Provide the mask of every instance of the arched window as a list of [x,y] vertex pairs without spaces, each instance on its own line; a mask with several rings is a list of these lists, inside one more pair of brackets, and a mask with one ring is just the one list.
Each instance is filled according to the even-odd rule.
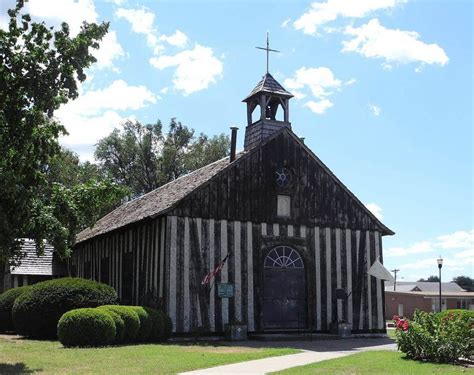
[[271,250],[267,255],[264,262],[264,268],[304,268],[303,262],[298,252],[291,248],[286,246],[278,246]]

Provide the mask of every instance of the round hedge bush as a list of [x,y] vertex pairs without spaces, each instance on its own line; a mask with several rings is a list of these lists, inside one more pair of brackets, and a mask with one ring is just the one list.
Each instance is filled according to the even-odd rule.
[[[121,316],[117,313],[111,310],[108,310],[104,309],[101,311],[103,311],[110,315],[114,321],[116,329],[116,333],[114,343],[121,343],[124,341],[125,327],[125,323]],[[101,307],[97,308],[98,309]]]
[[45,281],[34,285],[30,287],[20,296],[15,301],[12,312],[15,330],[18,334],[34,338],[56,338],[57,334],[57,325],[60,318],[65,312],[78,308],[95,307],[102,305],[116,304],[118,299],[116,291],[112,287],[95,281],[78,278],[62,278]]
[[82,308],[66,312],[59,320],[57,328],[57,334],[60,342],[67,347],[103,346],[112,344],[116,336],[116,327],[113,319],[110,314],[103,310],[92,308]]
[[0,332],[5,332],[14,330],[12,315],[12,309],[16,298],[25,292],[30,286],[19,287],[10,289],[1,294],[0,295]]
[[140,326],[139,331],[137,337],[137,341],[143,342],[147,341],[149,337],[152,330],[153,324],[152,318],[150,317],[148,312],[146,311],[144,307],[140,306],[127,306],[131,309],[136,312],[139,318],[140,322]]
[[111,311],[117,313],[123,319],[124,323],[124,329],[123,342],[134,342],[137,338],[140,327],[140,320],[138,314],[134,310],[127,306],[113,305],[105,305],[98,308],[100,310]]
[[152,329],[150,330],[149,341],[155,342],[164,341],[170,337],[172,329],[172,324],[171,320],[165,313],[160,310],[156,310],[145,306],[145,310],[151,318],[152,322]]

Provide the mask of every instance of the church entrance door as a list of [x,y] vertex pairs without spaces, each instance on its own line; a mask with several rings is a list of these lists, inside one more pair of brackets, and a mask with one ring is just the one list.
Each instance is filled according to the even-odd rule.
[[277,329],[302,329],[306,328],[306,278],[303,260],[295,249],[285,246],[279,246],[272,249],[267,255],[264,261],[264,290],[263,307],[264,329],[268,330]]

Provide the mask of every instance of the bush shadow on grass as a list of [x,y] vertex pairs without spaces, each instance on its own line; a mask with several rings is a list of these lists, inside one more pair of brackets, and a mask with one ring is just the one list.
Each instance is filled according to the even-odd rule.
[[40,369],[31,369],[27,367],[24,363],[16,363],[14,364],[0,363],[0,374],[30,374],[39,371],[43,371]]
[[419,359],[411,358],[406,355],[404,355],[399,358],[402,360],[409,362],[409,361],[418,363],[422,365],[426,365],[426,366],[435,364],[438,365],[456,365],[460,367],[467,368],[471,369],[470,368],[474,369],[474,360],[465,359],[461,359],[453,363],[454,362],[441,362],[431,361],[427,359]]
[[374,349],[380,346],[380,350],[387,350],[387,345],[391,345],[394,350],[395,342],[389,338],[360,338],[338,339],[319,339],[316,338],[311,341],[307,339],[286,341],[288,340],[274,341],[257,340],[239,341],[211,340],[200,339],[200,340],[191,339],[187,340],[172,340],[165,343],[169,345],[186,346],[205,346],[209,347],[226,346],[237,346],[251,348],[288,348],[300,350],[305,350],[318,352],[341,351],[351,351],[370,347]]

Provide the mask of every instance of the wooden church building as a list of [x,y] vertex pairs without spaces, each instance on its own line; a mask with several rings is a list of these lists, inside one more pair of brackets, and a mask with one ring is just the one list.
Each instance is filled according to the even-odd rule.
[[[244,150],[236,154],[235,147],[237,129],[233,129],[231,155],[188,174],[119,207],[79,234],[71,262],[74,275],[107,283],[116,288],[123,303],[140,305],[151,295],[159,301],[172,320],[175,332],[222,332],[226,323],[233,322],[247,323],[249,332],[285,331],[289,330],[328,331],[335,322],[346,322],[352,325],[352,332],[385,332],[384,281],[367,274],[368,270],[377,259],[382,263],[382,236],[395,234],[377,219],[292,131],[289,116],[289,100],[293,97],[268,72],[245,99],[248,121],[245,131]],[[223,268],[208,284],[202,284],[203,278],[228,256]]]

